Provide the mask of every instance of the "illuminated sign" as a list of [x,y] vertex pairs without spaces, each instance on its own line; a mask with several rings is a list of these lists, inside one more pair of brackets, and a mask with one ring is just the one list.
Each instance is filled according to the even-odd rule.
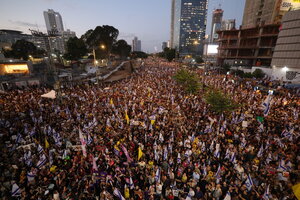
[[209,44],[207,48],[207,55],[214,55],[218,54],[218,46],[220,45]]
[[281,4],[280,10],[283,11],[287,11],[291,8],[296,8],[300,7],[300,0],[283,0]]
[[5,73],[10,74],[25,73],[29,73],[29,70],[27,64],[4,64],[4,69]]

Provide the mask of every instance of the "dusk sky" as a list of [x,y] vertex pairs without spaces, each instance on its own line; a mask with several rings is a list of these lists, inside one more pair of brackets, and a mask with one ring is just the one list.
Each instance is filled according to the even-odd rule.
[[[98,25],[111,25],[117,28],[120,32],[118,39],[125,39],[131,46],[131,41],[135,35],[142,40],[142,50],[148,52],[161,51],[161,42],[169,40],[170,34],[170,26],[171,0],[0,0],[0,29],[14,29],[29,33],[28,29],[35,29],[39,28],[40,31],[46,32],[46,28],[43,13],[48,9],[52,9],[60,13],[62,17],[65,29],[69,29],[76,32],[78,38],[89,29],[93,29]],[[237,19],[237,26],[241,25],[243,10],[244,10],[245,0],[209,0],[208,17],[207,19],[208,25],[206,30],[210,30],[211,24],[211,16],[213,8],[219,8],[219,3],[224,11],[223,19]]]

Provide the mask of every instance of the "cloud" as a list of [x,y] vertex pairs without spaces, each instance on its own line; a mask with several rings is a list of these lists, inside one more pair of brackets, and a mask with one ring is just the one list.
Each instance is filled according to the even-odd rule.
[[40,24],[36,24],[28,22],[23,21],[19,21],[7,20],[12,24],[17,25],[23,27],[38,27],[36,26],[41,27],[45,27],[45,25]]

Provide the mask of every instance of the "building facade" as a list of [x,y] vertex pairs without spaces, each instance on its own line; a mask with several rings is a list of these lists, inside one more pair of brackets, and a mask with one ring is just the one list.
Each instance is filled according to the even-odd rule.
[[179,51],[180,55],[185,55],[192,54],[203,55],[203,41],[205,36],[207,13],[207,0],[172,0],[171,29],[171,48],[175,48]]
[[217,41],[218,37],[217,31],[221,29],[223,13],[224,11],[221,9],[216,9],[213,11],[212,20],[211,30],[210,37],[210,41],[211,43],[215,43]]
[[280,25],[274,24],[268,25],[262,25],[251,28],[242,28],[238,30],[224,30],[218,31],[219,37],[219,41],[218,64],[222,65],[222,64],[226,63],[235,66],[246,66],[250,67],[255,66],[271,66],[271,62],[273,54],[273,50],[276,44],[278,34]]
[[230,30],[235,29],[236,21],[235,19],[230,19],[226,20],[223,20],[221,24],[221,30]]
[[282,24],[281,29],[279,33],[277,42],[275,47],[271,65],[272,65],[273,69],[273,74],[274,78],[279,79],[286,81],[290,81],[294,82],[296,81],[300,84],[300,10],[295,10],[286,13],[282,20]]
[[162,51],[164,51],[164,49],[168,47],[168,46],[167,42],[162,42]]
[[132,49],[133,53],[135,51],[141,51],[141,40],[138,40],[137,36],[136,38],[135,36],[132,42]]
[[253,27],[262,24],[275,24],[280,23],[282,18],[287,11],[291,8],[295,8],[300,6],[300,1],[296,0],[246,0],[242,25],[245,28]]
[[64,31],[63,23],[62,18],[60,14],[60,13],[53,11],[55,10],[49,9],[47,10],[49,11],[44,11],[44,17],[46,25],[46,26],[48,33],[52,32],[56,32],[60,33]]

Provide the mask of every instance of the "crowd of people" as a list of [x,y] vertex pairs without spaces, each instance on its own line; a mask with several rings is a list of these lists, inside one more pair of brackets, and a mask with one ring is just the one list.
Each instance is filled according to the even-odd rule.
[[[253,89],[260,80],[239,80],[233,76],[212,74],[204,76],[202,69],[196,70],[205,86],[220,89],[239,105],[233,112],[215,113],[203,98],[203,89],[194,95],[188,94],[175,81],[172,77],[179,68],[179,64],[150,58],[145,61],[145,65],[135,71],[131,77],[114,83],[88,84],[61,89],[62,98],[56,99],[45,99],[40,96],[50,90],[45,88],[14,90],[1,95],[0,136],[1,140],[0,191],[0,199],[109,199],[181,199],[192,200],[201,199],[228,200],[276,199],[281,200],[296,199],[292,189],[300,180],[299,172],[300,168],[299,121],[300,100],[298,91],[291,91],[280,88],[277,95],[268,95]],[[270,84],[265,79],[262,84]]]

